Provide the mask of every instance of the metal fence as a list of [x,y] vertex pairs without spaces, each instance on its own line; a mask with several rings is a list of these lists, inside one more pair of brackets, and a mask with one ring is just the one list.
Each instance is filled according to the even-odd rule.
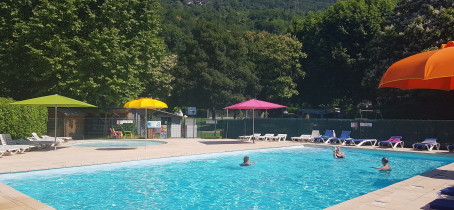
[[[326,129],[335,130],[336,134],[339,136],[343,130],[351,131],[351,138],[371,138],[379,140],[387,140],[392,136],[397,135],[402,136],[405,143],[405,147],[410,147],[414,143],[424,141],[425,138],[431,137],[438,138],[437,142],[441,143],[442,149],[449,145],[454,144],[454,121],[424,120],[365,120],[343,119],[314,119],[284,118],[260,119],[255,119],[255,133],[260,133],[287,134],[287,140],[294,136],[299,136],[303,134],[311,134],[311,130],[320,130],[322,136]],[[252,135],[252,119],[244,119],[242,120],[227,120],[223,123],[225,132],[223,138],[237,138],[241,135]]]
[[[181,125],[168,123],[167,126],[163,120],[160,128],[149,128],[145,130],[147,127],[146,122],[143,117],[137,120],[121,118],[110,118],[106,119],[100,118],[66,118],[57,120],[57,136],[64,136],[71,137],[76,140],[85,139],[101,139],[112,138],[110,129],[117,131],[123,131],[123,134],[130,133],[124,131],[131,131],[132,137],[127,134],[126,138],[133,138],[137,139],[144,138],[148,130],[148,139],[171,138],[202,138],[209,139],[222,138],[224,130],[223,120],[218,120],[214,121],[206,118],[186,119]],[[47,135],[54,136],[55,128],[55,122],[54,118],[49,118],[47,124]]]

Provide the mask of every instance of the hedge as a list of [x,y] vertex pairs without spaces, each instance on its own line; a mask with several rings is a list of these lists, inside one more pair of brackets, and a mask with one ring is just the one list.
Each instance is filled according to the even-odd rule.
[[25,138],[30,137],[32,132],[36,132],[39,136],[47,133],[47,127],[48,113],[47,108],[43,107],[32,107],[17,105],[11,105],[9,104],[15,102],[14,100],[7,98],[0,98],[0,133],[3,134],[7,133],[11,134],[13,139]]

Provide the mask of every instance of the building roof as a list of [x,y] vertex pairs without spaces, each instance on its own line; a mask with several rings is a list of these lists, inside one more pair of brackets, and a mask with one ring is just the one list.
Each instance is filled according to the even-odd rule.
[[184,117],[173,113],[168,112],[157,109],[154,109],[154,111],[163,113],[164,114],[170,115],[182,118]]

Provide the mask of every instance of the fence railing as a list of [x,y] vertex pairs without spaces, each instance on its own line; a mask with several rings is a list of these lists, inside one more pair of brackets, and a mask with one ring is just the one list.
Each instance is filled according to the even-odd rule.
[[[111,118],[107,119],[97,118],[66,118],[57,120],[57,136],[66,136],[71,137],[76,140],[83,139],[103,139],[112,138],[110,129],[117,131],[123,131],[123,134],[130,133],[125,131],[130,131],[132,138],[138,139],[145,138],[147,128],[148,134],[147,138],[151,139],[164,138],[205,138],[210,139],[219,138],[223,135],[224,129],[223,120],[217,120],[216,122],[205,118],[187,119],[181,124],[172,124],[166,125],[162,124],[160,128],[148,128],[143,118],[137,120],[121,118]],[[47,135],[54,136],[55,128],[55,122],[54,118],[49,118],[47,125]],[[128,134],[127,138],[131,138]]]

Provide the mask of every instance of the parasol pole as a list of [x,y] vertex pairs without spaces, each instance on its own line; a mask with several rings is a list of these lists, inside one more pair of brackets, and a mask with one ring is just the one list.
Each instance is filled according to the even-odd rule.
[[57,138],[57,121],[58,123],[57,116],[57,109],[58,105],[55,105],[55,127],[54,125],[55,129],[54,144],[54,150],[56,150]]
[[253,114],[252,112],[253,118],[253,142],[255,145],[255,130],[254,115],[254,107],[252,108]]
[[145,136],[145,141],[146,139],[145,144],[145,151],[147,148],[147,141],[148,131],[148,127],[147,112],[147,108],[145,108],[145,121],[146,125],[145,128],[146,126],[145,131],[146,129]]

